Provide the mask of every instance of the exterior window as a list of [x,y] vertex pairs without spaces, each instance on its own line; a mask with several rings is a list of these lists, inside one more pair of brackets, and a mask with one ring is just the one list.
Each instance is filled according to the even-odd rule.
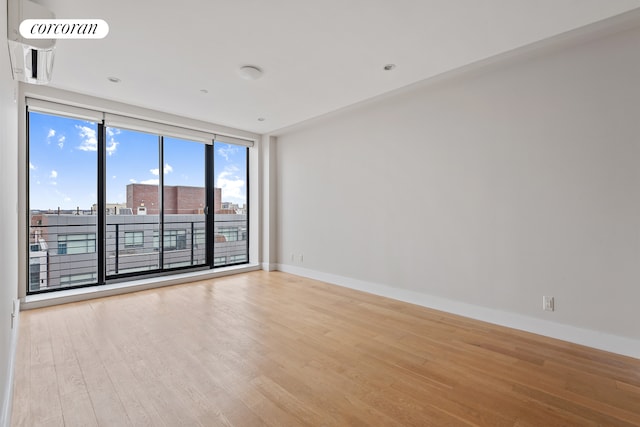
[[133,232],[125,232],[124,239],[125,237],[125,247],[142,247],[144,244],[144,232],[140,231],[135,231]]
[[75,234],[71,235],[58,235],[58,255],[70,255],[77,254],[94,253],[96,250],[96,234]]
[[70,286],[87,283],[88,282],[96,282],[96,273],[85,273],[87,274],[82,274],[66,275],[60,276],[60,284],[63,286]]
[[246,261],[246,255],[242,254],[244,255],[238,255],[230,256],[229,258],[229,262],[230,264],[244,262]]
[[182,250],[186,249],[186,230],[166,230],[164,233],[164,238],[163,242],[165,251],[172,250]]
[[31,289],[39,289],[40,285],[40,265],[38,264],[30,264],[30,274],[29,278],[30,286]]
[[225,237],[225,241],[230,242],[234,241],[238,241],[238,229],[234,227],[220,227],[218,230],[218,234],[222,235]]
[[214,265],[217,266],[221,266],[226,265],[226,257],[215,257],[214,260]]
[[194,243],[196,246],[196,248],[204,248],[206,244],[206,231],[203,229],[199,229],[194,231]]

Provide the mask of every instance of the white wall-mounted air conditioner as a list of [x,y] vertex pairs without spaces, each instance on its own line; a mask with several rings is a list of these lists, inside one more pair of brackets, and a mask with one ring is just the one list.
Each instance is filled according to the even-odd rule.
[[55,15],[44,7],[29,0],[8,0],[8,10],[7,35],[13,78],[19,81],[38,84],[50,83],[53,66],[55,47],[55,39],[25,39],[19,32],[20,23],[26,19],[54,19]]

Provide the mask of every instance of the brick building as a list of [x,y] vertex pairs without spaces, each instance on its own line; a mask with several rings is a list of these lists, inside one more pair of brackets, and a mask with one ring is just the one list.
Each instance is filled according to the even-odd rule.
[[[206,200],[205,187],[177,186],[164,186],[164,206],[165,214],[203,214]],[[159,214],[158,189],[158,185],[138,184],[137,183],[127,185],[127,200],[126,204],[127,208],[131,208],[133,214],[143,214],[155,215]],[[219,213],[221,210],[221,188],[214,188],[214,213]]]

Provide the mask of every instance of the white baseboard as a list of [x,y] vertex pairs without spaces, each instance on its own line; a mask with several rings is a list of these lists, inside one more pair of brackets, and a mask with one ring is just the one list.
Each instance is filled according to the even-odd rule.
[[15,316],[13,319],[13,327],[11,333],[11,339],[9,351],[8,370],[8,375],[6,384],[4,386],[3,400],[0,413],[0,427],[9,427],[11,423],[11,418],[13,394],[13,387],[18,338],[20,307],[20,299],[14,299],[14,310]]
[[278,264],[274,263],[263,263],[261,264],[262,270],[269,272],[270,271],[277,271],[278,269]]
[[525,331],[610,352],[640,359],[640,340],[619,336],[536,318],[519,314],[470,304],[389,286],[284,264],[277,264],[277,270],[361,291],[458,315],[495,324]]

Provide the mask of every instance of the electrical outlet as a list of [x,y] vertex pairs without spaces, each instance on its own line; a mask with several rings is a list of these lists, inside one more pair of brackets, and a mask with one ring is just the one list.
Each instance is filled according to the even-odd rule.
[[552,296],[543,296],[543,310],[546,311],[554,311],[554,297]]

